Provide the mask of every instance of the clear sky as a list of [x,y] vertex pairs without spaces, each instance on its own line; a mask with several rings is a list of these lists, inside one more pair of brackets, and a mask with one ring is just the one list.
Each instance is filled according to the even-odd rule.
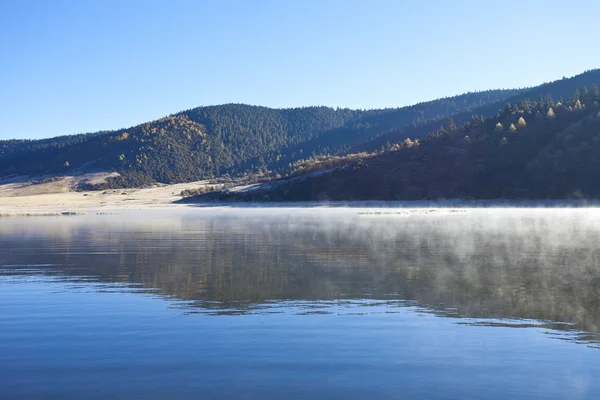
[[600,0],[501,0],[360,0],[213,0],[74,0],[0,0],[0,138],[37,138],[127,127],[200,105],[243,103],[279,107],[322,105],[361,108],[395,107],[475,90],[530,86],[600,67],[598,20],[600,13]]

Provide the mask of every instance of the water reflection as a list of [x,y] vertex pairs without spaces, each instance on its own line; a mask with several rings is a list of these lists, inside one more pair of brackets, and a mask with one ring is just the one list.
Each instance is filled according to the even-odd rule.
[[600,212],[595,210],[472,210],[460,213],[428,213],[421,211],[400,215],[375,215],[354,210],[307,210],[295,211],[270,209],[266,210],[198,210],[174,213],[131,213],[120,215],[2,220],[0,228],[0,279],[7,283],[30,277],[68,282],[73,290],[124,290],[155,293],[171,298],[173,306],[190,313],[231,314],[291,312],[298,313],[366,313],[370,304],[377,305],[378,312],[392,312],[399,307],[413,307],[442,316],[462,318],[460,322],[476,325],[538,328],[566,331],[566,336],[589,344],[598,342],[600,329]]

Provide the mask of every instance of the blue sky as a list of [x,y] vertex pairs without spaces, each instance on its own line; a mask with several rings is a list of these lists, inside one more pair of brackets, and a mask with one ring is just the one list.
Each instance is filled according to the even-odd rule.
[[409,0],[274,0],[157,1],[149,0],[97,0],[58,1],[0,0],[0,138],[37,138],[127,127],[192,107],[235,102],[278,107],[321,105],[361,108],[395,107],[475,90],[529,86],[600,67],[597,19],[600,14],[600,0],[561,1]]

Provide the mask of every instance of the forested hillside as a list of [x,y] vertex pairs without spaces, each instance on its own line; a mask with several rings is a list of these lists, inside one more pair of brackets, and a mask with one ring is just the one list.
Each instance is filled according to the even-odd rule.
[[496,199],[503,198],[544,199],[581,198],[600,198],[600,92],[596,84],[575,91],[568,99],[554,100],[548,96],[507,105],[494,116],[486,118],[475,116],[458,127],[451,121],[421,140],[405,140],[384,153],[366,155],[328,173],[272,184],[270,190],[258,190],[241,193],[212,193],[203,199],[271,201],[357,200],[412,200],[454,198]]
[[[195,108],[158,120],[127,129],[110,132],[102,132],[31,141],[15,140],[0,142],[0,176],[66,174],[84,170],[103,170],[120,172],[121,176],[103,187],[142,186],[157,182],[170,183],[189,181],[218,176],[251,173],[263,176],[286,172],[292,168],[289,164],[305,157],[304,154],[322,155],[347,152],[351,147],[394,129],[432,118],[440,118],[513,96],[519,90],[494,90],[441,99],[404,108],[368,111],[319,107],[280,109],[234,104]],[[301,148],[306,144],[310,151]]]
[[115,187],[140,187],[158,182],[172,183],[227,176],[252,176],[256,179],[285,175],[302,164],[331,156],[342,156],[360,151],[380,152],[407,138],[422,138],[442,125],[458,125],[471,120],[471,116],[495,117],[507,102],[517,105],[525,99],[549,102],[572,93],[577,87],[590,86],[595,81],[600,82],[600,70],[593,70],[580,75],[525,90],[491,90],[435,100],[407,107],[381,110],[356,110],[322,107],[279,109],[236,104],[195,108],[164,118],[127,129],[38,140],[18,140],[0,141],[0,177],[19,175],[37,176],[50,175],[62,175],[95,170],[119,172],[121,176],[96,188]]

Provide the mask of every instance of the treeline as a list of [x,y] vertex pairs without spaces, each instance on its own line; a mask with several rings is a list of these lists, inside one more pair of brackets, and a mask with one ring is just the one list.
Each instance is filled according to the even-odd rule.
[[244,193],[223,193],[217,199],[224,200],[283,201],[346,200],[413,200],[455,198],[493,199],[506,198],[535,199],[600,198],[600,132],[600,92],[596,84],[575,91],[569,98],[554,98],[549,95],[530,100],[521,100],[516,104],[507,104],[493,116],[485,118],[474,116],[468,121],[457,126],[453,118],[449,118],[444,125],[413,145],[396,145],[375,156],[362,157],[330,172],[273,186],[274,189]]

